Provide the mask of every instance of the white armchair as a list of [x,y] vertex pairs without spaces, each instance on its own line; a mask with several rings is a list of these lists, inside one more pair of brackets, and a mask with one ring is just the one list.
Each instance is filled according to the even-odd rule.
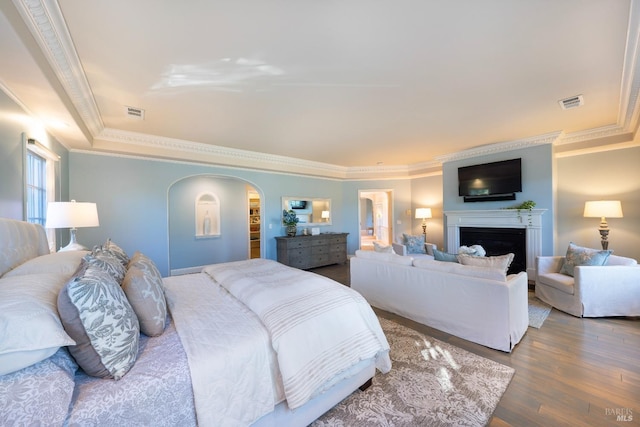
[[618,256],[610,255],[605,266],[575,266],[573,277],[560,273],[565,257],[561,256],[539,256],[536,260],[536,269],[535,292],[536,297],[558,309],[578,317],[631,316],[640,316],[640,267],[635,259]]

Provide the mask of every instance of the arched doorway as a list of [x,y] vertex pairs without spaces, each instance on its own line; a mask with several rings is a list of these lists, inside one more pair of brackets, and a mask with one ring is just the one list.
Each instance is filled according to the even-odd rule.
[[393,195],[391,190],[359,190],[359,247],[363,250],[373,250],[373,243],[376,242],[385,245],[390,245],[393,241],[392,210]]

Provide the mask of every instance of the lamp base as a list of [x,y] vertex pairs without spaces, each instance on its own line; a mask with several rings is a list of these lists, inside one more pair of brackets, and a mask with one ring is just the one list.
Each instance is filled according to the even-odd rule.
[[608,237],[609,231],[608,227],[607,229],[600,228],[599,230],[601,237],[601,243],[603,251],[608,249]]
[[68,245],[64,247],[59,249],[59,252],[64,251],[85,251],[88,249],[87,248],[77,242],[76,237],[76,233],[77,229],[76,228],[72,228],[71,230],[70,228],[70,241]]
[[88,250],[87,248],[80,244],[76,243],[71,243],[71,241],[68,245],[59,249],[58,252],[67,251],[84,251]]

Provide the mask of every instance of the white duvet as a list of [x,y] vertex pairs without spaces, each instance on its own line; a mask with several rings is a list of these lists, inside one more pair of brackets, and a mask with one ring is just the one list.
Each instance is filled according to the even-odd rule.
[[362,360],[376,359],[376,366],[383,374],[390,370],[389,346],[377,318],[368,303],[360,294],[325,277],[285,266],[274,261],[261,259],[211,265],[202,270],[248,307],[260,318],[270,335],[271,343],[276,353],[288,406],[293,409],[301,406],[330,384],[331,380]]
[[275,405],[286,398],[289,409],[297,408],[348,375],[349,368],[363,360],[376,360],[376,365],[383,373],[390,370],[389,346],[373,310],[358,293],[327,278],[287,267],[270,260],[250,260],[208,266],[202,273],[164,278],[164,285],[169,309],[187,356],[192,379],[198,426],[248,426],[273,410]]

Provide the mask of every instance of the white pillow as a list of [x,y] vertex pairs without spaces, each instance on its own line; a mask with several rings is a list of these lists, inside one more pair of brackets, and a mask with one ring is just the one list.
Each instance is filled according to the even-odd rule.
[[465,254],[458,254],[458,260],[460,264],[467,265],[490,268],[498,268],[506,272],[514,258],[514,253],[510,253],[505,255],[484,257],[480,256],[473,256]]
[[65,251],[39,256],[28,261],[5,273],[2,277],[12,277],[20,275],[46,273],[58,273],[65,274],[68,278],[78,269],[81,260],[84,255],[88,253],[87,251]]
[[392,246],[390,245],[383,245],[377,242],[373,242],[374,250],[375,252],[382,253],[395,253]]
[[16,371],[41,361],[51,356],[62,346],[74,345],[75,341],[68,336],[63,327],[57,311],[57,298],[59,291],[65,284],[68,278],[65,274],[46,273],[42,274],[33,274],[11,277],[3,277],[0,281],[0,375]]

